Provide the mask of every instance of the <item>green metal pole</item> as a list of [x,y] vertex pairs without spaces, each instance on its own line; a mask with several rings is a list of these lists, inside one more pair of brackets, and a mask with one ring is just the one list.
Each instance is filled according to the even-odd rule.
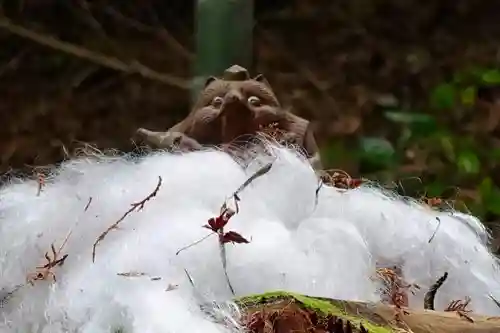
[[250,70],[252,69],[254,10],[254,0],[197,0],[196,11],[196,57],[194,67],[194,78],[192,95],[195,99],[208,76],[219,76],[227,68],[232,65],[237,64]]

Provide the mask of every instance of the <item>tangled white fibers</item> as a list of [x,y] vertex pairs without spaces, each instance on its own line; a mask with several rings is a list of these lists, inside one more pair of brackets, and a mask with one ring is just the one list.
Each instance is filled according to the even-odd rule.
[[[379,301],[378,286],[372,279],[377,261],[403,263],[403,273],[408,282],[418,284],[422,289],[409,299],[411,307],[423,308],[423,296],[427,288],[446,272],[450,275],[436,296],[436,309],[443,309],[450,301],[471,297],[470,309],[480,314],[499,315],[500,310],[489,296],[500,299],[500,278],[496,260],[487,249],[488,235],[476,218],[449,212],[438,212],[387,193],[369,185],[345,192],[325,186],[319,191],[316,205],[317,178],[311,167],[300,155],[284,147],[274,147],[272,155],[259,154],[244,168],[223,152],[212,150],[182,154],[159,152],[133,159],[124,155],[72,159],[57,167],[38,197],[36,180],[18,179],[0,188],[0,294],[4,299],[0,307],[0,332],[79,332],[92,333],[111,332],[142,333],[238,331],[238,309],[224,277],[217,238],[211,237],[177,255],[177,250],[211,233],[203,226],[210,217],[218,216],[221,205],[248,177],[271,159],[275,161],[270,171],[257,179],[240,194],[239,212],[230,221],[226,229],[236,231],[248,239],[250,244],[227,244],[227,272],[237,296],[276,290],[285,290],[326,297],[370,301]],[[56,280],[35,281],[34,286],[25,283],[26,276],[45,263],[44,254],[53,242],[57,251],[70,231],[70,235],[61,253],[68,255],[63,265],[53,268]],[[92,263],[92,247],[98,236],[130,209],[132,203],[140,201],[155,189],[160,175],[162,182],[157,195],[147,202],[142,210],[132,212],[96,246],[96,261]],[[20,284],[24,285],[5,297]]]

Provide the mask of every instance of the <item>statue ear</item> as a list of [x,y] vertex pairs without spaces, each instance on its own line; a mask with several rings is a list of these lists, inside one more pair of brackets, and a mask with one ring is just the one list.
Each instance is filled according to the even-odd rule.
[[254,80],[261,83],[265,84],[266,86],[270,87],[270,85],[268,81],[264,75],[263,74],[259,74],[252,79]]
[[204,88],[206,88],[208,85],[216,80],[217,80],[217,78],[213,76],[211,76],[207,78],[204,84]]

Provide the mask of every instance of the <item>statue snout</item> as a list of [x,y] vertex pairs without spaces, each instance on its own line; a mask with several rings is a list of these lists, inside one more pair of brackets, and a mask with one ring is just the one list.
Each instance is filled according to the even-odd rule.
[[239,117],[252,114],[252,112],[246,103],[243,95],[239,92],[235,91],[236,92],[229,92],[224,98],[222,108],[220,116],[239,115]]
[[241,93],[235,91],[233,92],[229,92],[224,98],[224,105],[240,104],[244,104],[244,99]]

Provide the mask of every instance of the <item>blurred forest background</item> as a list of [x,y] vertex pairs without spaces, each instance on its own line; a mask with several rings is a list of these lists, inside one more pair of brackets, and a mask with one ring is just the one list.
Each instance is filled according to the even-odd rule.
[[[500,57],[500,25],[495,2],[483,0],[315,0],[255,1],[253,73],[264,73],[284,104],[293,106],[294,112],[313,121],[326,167],[344,169],[353,176],[375,179],[394,186],[407,195],[446,198],[459,209],[467,209],[485,220],[494,230],[500,219]],[[61,161],[66,153],[86,142],[101,148],[133,149],[132,135],[138,126],[165,131],[189,112],[192,69],[195,56],[195,2],[186,0],[97,1],[79,0],[3,0],[0,15],[0,105],[2,124],[0,132],[0,172],[9,176],[15,170],[32,171],[33,167]]]

